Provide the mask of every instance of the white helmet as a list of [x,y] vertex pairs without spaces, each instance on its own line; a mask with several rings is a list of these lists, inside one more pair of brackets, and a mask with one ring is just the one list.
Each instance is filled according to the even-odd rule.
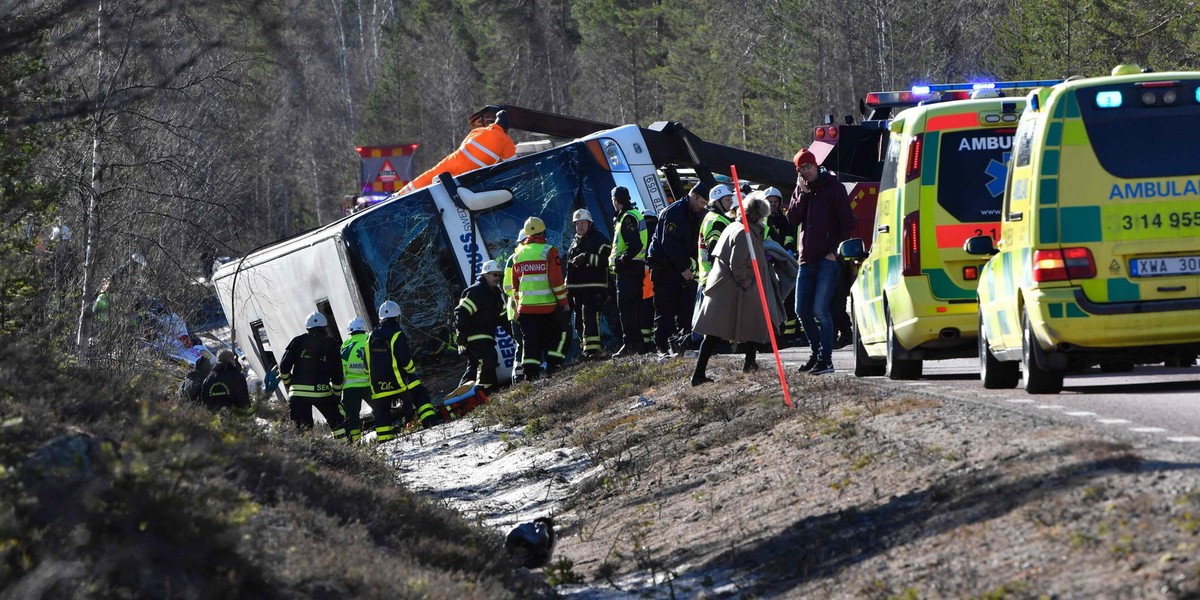
[[485,274],[490,273],[502,273],[503,269],[497,261],[493,260],[489,260],[482,265],[482,270],[481,272]]
[[711,189],[709,195],[709,201],[718,201],[733,195],[733,193],[727,184],[718,184]]
[[307,317],[306,324],[306,329],[320,328],[327,327],[328,323],[326,317],[319,312],[313,312]]
[[585,221],[590,222],[594,222],[591,213],[586,209],[580,209],[575,211],[572,218],[572,222]]
[[348,327],[348,331],[352,333],[355,332],[366,332],[366,326],[364,320],[360,317],[356,316],[349,322]]
[[382,319],[400,317],[400,309],[397,303],[389,300],[381,304],[378,310],[379,318]]
[[649,208],[642,214],[646,218],[653,218],[657,220],[658,216],[656,212],[653,208]]
[[763,193],[763,197],[766,198],[773,196],[780,198],[782,201],[782,193],[777,188],[773,187],[768,187]]

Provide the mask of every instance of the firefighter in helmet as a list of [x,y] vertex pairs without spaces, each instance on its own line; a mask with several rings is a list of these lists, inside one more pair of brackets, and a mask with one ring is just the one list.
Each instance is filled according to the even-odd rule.
[[460,385],[473,380],[488,393],[493,392],[498,385],[497,378],[498,358],[495,339],[497,328],[502,328],[512,336],[508,319],[505,314],[505,298],[499,286],[504,270],[496,260],[489,260],[483,264],[478,281],[464,290],[459,303],[454,311],[459,352],[467,358],[467,369],[460,381]]
[[564,276],[557,249],[545,240],[546,226],[540,218],[531,216],[525,222],[523,230],[526,237],[514,250],[512,271],[506,275],[511,279],[505,282],[505,289],[511,289],[514,296],[517,318],[522,334],[522,364],[524,379],[536,380],[541,372],[541,364],[545,360],[547,376],[561,365],[565,355],[570,314]]
[[337,341],[328,335],[326,317],[319,312],[313,312],[306,319],[306,332],[294,338],[287,347],[279,366],[280,379],[288,389],[290,418],[300,429],[313,429],[312,409],[317,408],[332,430],[335,439],[344,439],[347,434],[342,426],[346,416],[342,414],[339,395],[344,381]]
[[347,328],[350,335],[342,345],[340,355],[345,379],[342,394],[342,408],[346,415],[345,427],[350,443],[361,440],[362,432],[360,414],[362,403],[366,402],[371,408],[377,425],[390,424],[390,402],[373,402],[371,398],[370,382],[366,358],[368,337],[365,321],[356,315],[350,322]]
[[[443,421],[433,407],[429,393],[417,376],[408,346],[407,339],[399,324],[400,308],[396,302],[388,300],[381,304],[378,311],[380,325],[368,337],[367,365],[370,378],[372,402],[391,402],[397,399],[402,401],[402,418],[405,423],[415,416],[426,429],[439,424]],[[377,442],[388,442],[395,437],[395,429],[390,419],[384,423],[376,423]]]
[[609,275],[608,266],[611,247],[608,239],[596,229],[590,210],[580,209],[573,214],[573,222],[576,233],[567,254],[566,286],[570,303],[573,309],[575,326],[581,343],[583,357],[587,359],[599,358],[601,349],[601,340],[599,328],[599,314],[607,298]]

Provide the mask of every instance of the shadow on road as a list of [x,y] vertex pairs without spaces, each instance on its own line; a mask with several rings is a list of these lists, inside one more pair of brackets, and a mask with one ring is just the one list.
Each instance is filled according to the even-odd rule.
[[1064,488],[1079,487],[1098,477],[1113,473],[1159,472],[1200,468],[1200,463],[1147,462],[1129,453],[1123,446],[1087,444],[1063,447],[1020,458],[1033,469],[1042,458],[1069,455],[1074,452],[1108,455],[1103,458],[1075,461],[1053,469],[1035,471],[1016,478],[992,468],[976,472],[951,475],[925,489],[897,496],[880,505],[856,507],[804,518],[777,535],[748,546],[735,548],[713,559],[705,568],[728,568],[746,575],[763,586],[764,596],[783,594],[802,584],[834,574],[846,567],[924,538],[936,536],[960,527],[1000,517],[1028,503],[1037,502],[1047,496],[1061,494]]

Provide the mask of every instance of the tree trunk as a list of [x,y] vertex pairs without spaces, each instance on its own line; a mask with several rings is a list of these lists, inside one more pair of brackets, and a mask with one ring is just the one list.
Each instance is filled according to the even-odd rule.
[[[81,363],[86,360],[88,342],[91,337],[92,325],[91,303],[95,290],[94,272],[97,252],[99,224],[99,202],[102,189],[101,179],[102,175],[101,142],[103,131],[103,108],[100,112],[93,116],[94,122],[92,168],[90,195],[86,212],[85,249],[82,273],[82,291],[76,343],[77,358]],[[98,94],[103,94],[103,47],[101,31],[103,3],[97,5],[97,86]]]

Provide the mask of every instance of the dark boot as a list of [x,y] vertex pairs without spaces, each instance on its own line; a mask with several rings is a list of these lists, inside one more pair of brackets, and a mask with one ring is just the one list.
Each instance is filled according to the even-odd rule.
[[710,336],[705,336],[701,344],[695,369],[691,378],[691,385],[696,386],[715,381],[706,376],[706,369],[710,357],[714,354],[718,339]]

